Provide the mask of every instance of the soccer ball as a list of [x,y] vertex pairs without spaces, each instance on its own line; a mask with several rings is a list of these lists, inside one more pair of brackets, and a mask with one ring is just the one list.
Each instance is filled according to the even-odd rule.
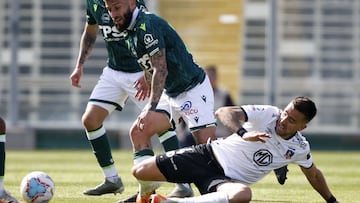
[[20,192],[23,198],[26,203],[45,203],[49,202],[52,198],[54,194],[55,190],[55,186],[53,181],[51,177],[45,173],[41,171],[33,171],[26,175],[22,180],[20,187]]

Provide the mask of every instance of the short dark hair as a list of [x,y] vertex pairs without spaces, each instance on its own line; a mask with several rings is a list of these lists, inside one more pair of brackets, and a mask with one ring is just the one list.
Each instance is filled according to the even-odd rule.
[[294,106],[294,108],[300,112],[305,115],[305,118],[307,122],[310,122],[315,116],[317,112],[317,109],[315,103],[309,98],[304,96],[300,96],[293,99],[292,103]]

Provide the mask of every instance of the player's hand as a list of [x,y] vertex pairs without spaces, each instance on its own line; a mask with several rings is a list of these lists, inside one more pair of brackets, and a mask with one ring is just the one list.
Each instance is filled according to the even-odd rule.
[[138,116],[136,125],[139,130],[141,131],[145,130],[145,128],[152,122],[149,119],[153,116],[149,115],[155,112],[153,111],[145,110],[147,111],[144,111]]
[[71,85],[75,87],[81,88],[80,81],[81,78],[83,74],[83,72],[82,68],[75,68],[71,75],[70,74]]
[[150,96],[150,89],[145,80],[144,76],[141,76],[134,84],[134,88],[138,89],[137,90],[137,92],[134,97],[140,101],[144,100]]
[[259,141],[265,143],[267,138],[271,138],[271,134],[263,133],[265,132],[253,131],[249,131],[251,132],[246,132],[243,136],[242,138],[247,141],[252,141],[254,142]]

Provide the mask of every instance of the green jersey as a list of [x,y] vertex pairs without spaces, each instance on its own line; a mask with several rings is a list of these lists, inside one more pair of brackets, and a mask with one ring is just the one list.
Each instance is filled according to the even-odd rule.
[[[87,23],[91,25],[97,24],[105,42],[108,54],[107,62],[109,67],[116,70],[132,73],[142,71],[141,68],[127,48],[125,44],[124,37],[128,34],[125,32],[119,32],[116,28],[106,8],[103,0],[87,0]],[[137,4],[139,8],[146,8],[143,0],[137,0]]]
[[194,87],[205,79],[205,72],[198,64],[194,62],[193,57],[186,47],[183,41],[174,29],[163,19],[153,14],[146,12],[140,11],[135,21],[129,28],[129,36],[127,40],[129,48],[138,59],[138,61],[143,68],[151,71],[152,69],[150,61],[150,57],[157,53],[161,49],[165,48],[168,72],[168,75],[165,82],[165,93],[171,97],[175,97],[184,92]]

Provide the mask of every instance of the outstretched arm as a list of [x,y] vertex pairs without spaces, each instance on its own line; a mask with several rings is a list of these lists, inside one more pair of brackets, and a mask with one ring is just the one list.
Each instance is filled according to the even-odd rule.
[[320,170],[313,164],[309,169],[301,167],[302,172],[304,173],[307,179],[314,189],[329,203],[338,203],[338,202],[334,196],[332,194],[326,182],[325,178]]
[[80,82],[83,72],[83,66],[85,62],[89,56],[95,43],[97,35],[98,29],[98,25],[90,25],[86,22],[85,26],[80,42],[80,48],[78,56],[76,65],[70,77],[71,82],[72,86],[81,88]]

